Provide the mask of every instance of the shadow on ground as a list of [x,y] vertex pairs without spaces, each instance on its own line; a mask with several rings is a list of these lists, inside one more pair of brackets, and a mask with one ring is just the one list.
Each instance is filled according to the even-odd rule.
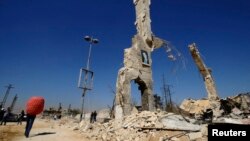
[[56,132],[41,132],[43,133],[38,133],[34,135],[30,136],[32,137],[39,136],[52,134],[56,134]]

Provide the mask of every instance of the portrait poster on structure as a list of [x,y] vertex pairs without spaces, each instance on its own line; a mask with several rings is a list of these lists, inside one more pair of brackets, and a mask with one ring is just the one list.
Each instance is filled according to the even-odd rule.
[[80,70],[80,74],[78,83],[78,87],[82,89],[84,89],[91,90],[93,86],[93,75],[94,75],[93,71],[87,70],[88,69],[81,68]]
[[142,62],[143,64],[148,65],[149,65],[149,58],[148,54],[145,50],[141,50]]

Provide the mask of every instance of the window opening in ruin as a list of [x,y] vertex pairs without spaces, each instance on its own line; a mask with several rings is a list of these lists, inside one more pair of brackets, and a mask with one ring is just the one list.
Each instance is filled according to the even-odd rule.
[[136,80],[132,80],[131,83],[131,108],[135,107],[138,109],[136,110],[141,110],[141,91],[139,89],[139,85],[134,81]]

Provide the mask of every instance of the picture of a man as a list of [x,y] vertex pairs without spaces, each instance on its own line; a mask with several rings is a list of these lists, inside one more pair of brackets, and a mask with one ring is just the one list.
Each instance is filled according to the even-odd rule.
[[146,51],[142,50],[141,49],[142,60],[143,64],[145,64],[149,65],[149,60],[148,53]]

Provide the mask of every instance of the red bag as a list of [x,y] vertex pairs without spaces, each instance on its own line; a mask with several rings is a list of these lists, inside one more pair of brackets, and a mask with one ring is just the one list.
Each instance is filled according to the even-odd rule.
[[43,97],[41,97],[35,96],[37,97],[32,97],[27,101],[26,108],[26,113],[30,115],[35,115],[39,114],[43,111],[44,107],[44,103],[45,101]]

